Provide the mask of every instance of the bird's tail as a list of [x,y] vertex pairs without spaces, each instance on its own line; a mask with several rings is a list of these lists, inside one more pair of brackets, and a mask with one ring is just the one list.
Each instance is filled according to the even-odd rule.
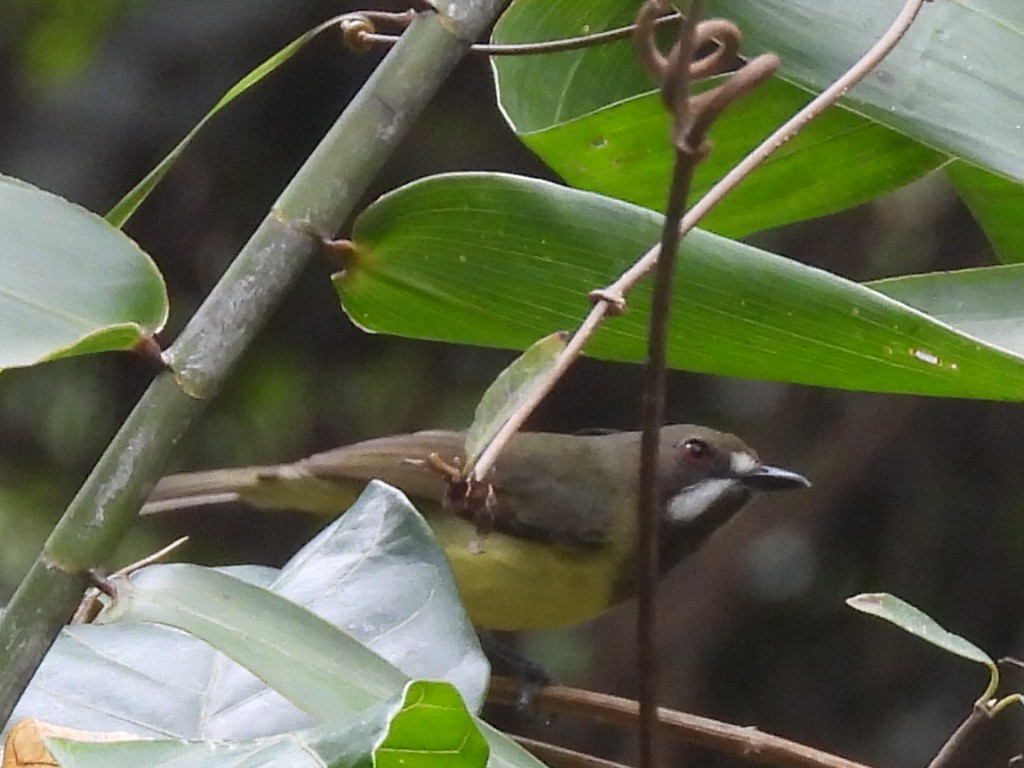
[[368,480],[381,479],[404,490],[413,497],[441,500],[444,483],[438,474],[423,465],[423,460],[432,453],[438,453],[449,462],[461,452],[463,437],[457,432],[433,431],[371,440],[342,447],[289,464],[233,468],[171,475],[159,481],[142,509],[142,514],[152,514],[214,504],[241,502],[266,509],[289,509],[325,515],[338,515],[352,504]]
[[159,480],[140,514],[153,514],[202,506],[239,502],[266,509],[290,509],[326,515],[338,515],[355,501],[362,483],[317,478],[302,468],[301,463],[268,466],[232,468],[171,475]]

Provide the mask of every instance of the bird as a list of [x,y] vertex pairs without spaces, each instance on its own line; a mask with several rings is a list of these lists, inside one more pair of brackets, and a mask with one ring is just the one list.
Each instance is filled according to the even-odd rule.
[[[285,508],[336,516],[355,500],[363,484],[379,478],[405,492],[424,516],[449,559],[458,589],[471,622],[482,630],[511,631],[558,628],[589,621],[637,592],[637,495],[641,432],[597,432],[590,434],[518,432],[502,452],[488,480],[494,492],[487,533],[481,537],[480,523],[445,505],[446,479],[423,460],[432,455],[457,466],[466,435],[459,431],[431,430],[365,440],[280,465],[221,469],[170,475],[157,482],[142,513],[155,513],[201,505],[240,501],[260,508]],[[795,472],[762,463],[755,451],[734,435],[698,425],[669,425],[660,431],[657,473],[659,508],[659,561],[662,576],[699,547],[758,492],[810,487],[809,480]]]

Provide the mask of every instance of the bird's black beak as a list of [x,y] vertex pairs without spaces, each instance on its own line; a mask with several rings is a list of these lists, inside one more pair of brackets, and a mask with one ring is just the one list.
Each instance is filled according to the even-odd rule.
[[768,465],[759,465],[749,472],[742,475],[739,479],[744,485],[754,490],[763,491],[770,491],[792,489],[807,488],[812,485],[804,476],[788,470]]

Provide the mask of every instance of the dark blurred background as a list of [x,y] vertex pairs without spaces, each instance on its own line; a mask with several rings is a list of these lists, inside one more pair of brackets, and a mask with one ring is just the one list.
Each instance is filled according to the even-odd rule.
[[[812,491],[762,500],[667,580],[661,592],[662,703],[772,732],[879,766],[925,765],[982,691],[986,672],[844,607],[843,598],[864,591],[893,591],[997,657],[1024,654],[1024,481],[1018,452],[1024,432],[1024,412],[1016,405],[865,394],[676,373],[671,377],[669,420],[701,422],[740,433],[769,460],[803,472],[815,482]],[[318,21],[358,6],[298,0],[5,0],[0,9],[0,172],[20,177],[102,213],[156,163],[238,77]],[[510,353],[365,335],[346,321],[329,282],[330,264],[315,263],[270,322],[217,403],[176,456],[176,469],[286,460],[357,439],[419,428],[468,425],[477,397],[511,357]],[[356,57],[327,34],[212,122],[126,229],[156,259],[168,283],[173,312],[162,341],[171,341],[294,172],[378,60],[379,53]],[[12,592],[52,524],[150,378],[149,370],[129,356],[106,355],[5,372],[0,379],[0,603]],[[941,178],[932,176],[887,199],[836,216],[754,236],[756,244],[857,280],[993,263],[986,240]],[[431,172],[465,169],[501,170],[551,177],[541,163],[520,145],[499,117],[486,63],[478,58],[462,66],[380,177],[370,197]],[[182,557],[200,562],[284,562],[322,523],[301,516],[226,510],[145,522],[123,549],[125,563],[185,532],[195,537]],[[634,606],[625,605],[586,627],[524,638],[524,645],[568,682],[624,695],[634,695]],[[640,368],[583,360],[530,422],[535,429],[630,428],[638,423]],[[533,733],[624,760],[633,758],[632,735],[562,719],[532,726]],[[1020,749],[1021,718],[1014,712],[987,728],[961,764],[1001,766]],[[693,764],[725,766],[740,762],[680,748]]]

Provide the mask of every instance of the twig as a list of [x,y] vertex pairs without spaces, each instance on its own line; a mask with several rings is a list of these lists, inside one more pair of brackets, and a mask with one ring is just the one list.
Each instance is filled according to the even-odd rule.
[[[189,536],[182,536],[153,553],[123,567],[111,575],[111,579],[118,577],[126,577],[138,570],[154,563],[165,557],[188,541]],[[99,597],[101,590],[97,585],[86,590],[80,603],[69,623],[74,624],[90,623],[95,617],[99,610]]]
[[[658,714],[661,732],[675,736],[685,742],[759,764],[782,768],[870,768],[863,764],[749,727],[743,727],[660,707]],[[635,727],[638,716],[638,704],[634,700],[563,686],[546,686],[537,691],[532,702],[539,711],[575,715],[599,722],[629,728]],[[512,704],[517,700],[520,682],[505,678],[492,678],[489,694],[491,700]]]
[[[680,225],[680,235],[684,236],[729,192],[807,124],[820,115],[873,69],[892,49],[907,31],[926,0],[906,0],[904,7],[887,31],[866,54],[843,75],[749,154],[689,209]],[[522,404],[482,453],[475,466],[474,476],[478,480],[486,475],[507,443],[574,361],[607,316],[621,313],[625,306],[625,294],[654,266],[660,248],[656,245],[639,259],[613,283],[590,294],[594,305],[552,367],[548,375]],[[768,67],[773,57],[760,57]]]
[[[513,44],[475,44],[470,48],[471,53],[492,56],[519,56],[547,54],[579,50],[628,39],[634,32],[637,25],[633,24],[588,35],[540,42]],[[396,35],[378,33],[374,27],[371,20],[362,18],[367,12],[357,12],[345,15],[350,17],[349,28],[346,32],[345,43],[353,50],[360,52],[367,50],[373,45],[393,45],[400,37]],[[681,20],[681,14],[671,13],[655,20],[654,24],[659,27]],[[388,22],[395,21],[389,17]]]
[[696,43],[696,21],[701,11],[701,0],[692,0],[677,41],[668,58],[662,57],[655,44],[652,26],[647,19],[660,8],[656,0],[649,0],[641,8],[637,27],[636,46],[647,67],[659,80],[664,102],[673,117],[673,135],[676,147],[671,185],[659,248],[661,255],[655,273],[648,333],[647,359],[642,400],[642,432],[638,487],[638,571],[637,664],[639,699],[638,747],[640,768],[653,768],[658,762],[658,715],[657,711],[656,594],[659,566],[659,492],[657,480],[660,429],[664,420],[665,374],[668,320],[679,244],[679,223],[684,212],[694,170],[702,157],[686,139],[686,124],[691,121],[689,113],[689,76]]
[[601,758],[585,753],[522,736],[514,735],[514,739],[537,757],[553,768],[630,768],[623,764]]
[[[373,38],[377,36],[377,24],[390,25],[404,30],[417,17],[417,11],[410,8],[403,12],[390,12],[369,10],[347,13],[339,17],[337,22],[342,34],[342,39],[345,46],[358,53],[367,52],[372,46]],[[400,39],[400,35],[386,35],[393,43]]]
[[592,309],[581,325],[570,339],[550,370],[548,376],[538,382],[536,387],[517,410],[512,414],[478,458],[472,473],[475,480],[479,481],[486,477],[500,453],[511,438],[520,428],[527,418],[550,391],[556,382],[561,378],[603,321],[607,313],[614,313],[615,302],[600,300]]
[[652,19],[661,9],[660,0],[647,0],[639,12],[635,42],[638,53],[658,80],[666,107],[672,113],[675,150],[673,172],[659,249],[662,257],[657,261],[649,322],[647,356],[642,403],[642,430],[638,487],[638,575],[637,662],[639,701],[639,768],[654,768],[658,760],[657,668],[656,637],[656,591],[659,569],[659,489],[657,479],[660,433],[664,417],[668,325],[680,237],[679,228],[696,167],[703,158],[703,138],[689,135],[694,122],[689,94],[692,65],[698,43],[696,31],[703,4],[700,0],[692,0],[677,40],[668,57],[662,57],[656,46]]
[[981,725],[990,721],[992,716],[992,711],[986,703],[977,703],[972,709],[971,713],[956,729],[929,764],[927,768],[945,768],[952,760],[954,755],[959,752],[970,735],[974,731]]
[[[664,9],[664,0],[647,0],[638,14],[635,42],[638,55],[658,82],[664,104],[673,117],[672,138],[675,149],[673,170],[655,271],[649,326],[646,372],[642,402],[642,432],[638,486],[639,543],[638,653],[640,767],[647,768],[655,766],[657,750],[656,588],[659,572],[660,491],[657,480],[660,448],[660,432],[663,425],[670,312],[681,233],[680,227],[696,168],[711,149],[706,137],[713,122],[729,104],[765,80],[778,67],[776,57],[761,57],[733,72],[726,82],[698,96],[690,97],[690,84],[695,79],[728,71],[735,60],[741,37],[739,29],[729,21],[698,22],[703,10],[703,0],[692,0],[676,43],[665,57],[656,46],[654,21]],[[713,38],[721,43],[712,55],[696,59],[700,46]]]

